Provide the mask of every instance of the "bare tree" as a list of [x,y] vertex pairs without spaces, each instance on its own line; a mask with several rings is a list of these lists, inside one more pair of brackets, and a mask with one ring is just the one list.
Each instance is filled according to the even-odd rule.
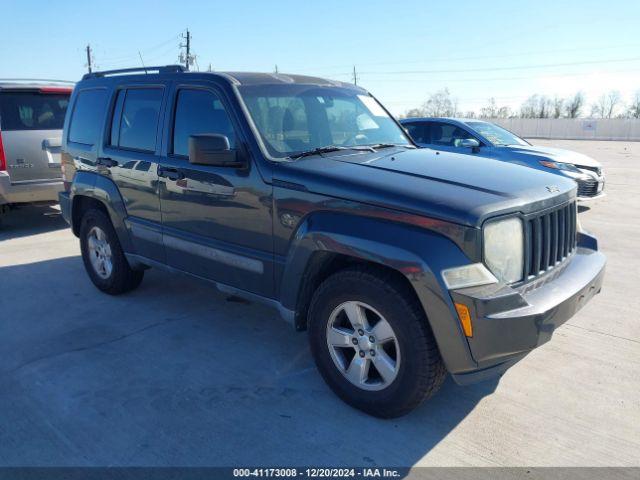
[[440,117],[451,117],[456,116],[457,110],[457,99],[453,98],[447,88],[445,88],[430,95],[427,101],[423,104],[422,109],[424,112],[425,116]]
[[523,118],[550,118],[552,111],[552,102],[548,97],[535,94],[527,99],[522,105],[520,111],[520,116]]
[[635,92],[635,93],[628,108],[627,115],[631,118],[640,118],[640,90]]
[[406,112],[405,113],[403,117],[408,118],[417,117],[421,117],[425,116],[424,110],[420,108],[414,108],[412,109],[411,109]]
[[562,117],[563,111],[564,101],[565,100],[556,96],[553,101],[553,118],[558,118]]
[[616,112],[621,105],[622,99],[619,90],[611,90],[611,91],[600,96],[596,103],[592,104],[592,115],[601,118],[610,118],[614,117]]
[[576,118],[580,116],[583,107],[585,102],[584,95],[582,92],[577,92],[574,96],[566,100],[564,107],[565,108],[566,116],[569,118]]

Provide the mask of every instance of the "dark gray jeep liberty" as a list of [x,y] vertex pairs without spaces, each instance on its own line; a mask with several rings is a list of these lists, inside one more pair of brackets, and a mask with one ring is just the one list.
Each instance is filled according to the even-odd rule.
[[374,97],[358,86],[308,76],[252,73],[189,73],[175,66],[87,74],[75,87],[65,121],[62,144],[66,190],[59,195],[63,214],[80,240],[84,263],[91,281],[106,294],[121,294],[137,287],[150,266],[189,274],[214,283],[220,290],[270,304],[298,330],[308,330],[311,350],[319,371],[334,392],[351,405],[378,417],[394,417],[407,413],[437,391],[448,372],[461,385],[499,374],[552,336],[553,330],[572,316],[601,289],[606,262],[594,238],[581,231],[576,213],[576,184],[572,180],[496,160],[416,148],[403,129]]

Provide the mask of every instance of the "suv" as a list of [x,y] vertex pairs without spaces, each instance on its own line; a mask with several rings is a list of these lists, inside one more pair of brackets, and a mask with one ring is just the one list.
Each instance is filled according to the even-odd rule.
[[12,204],[36,202],[58,202],[58,194],[63,188],[60,166],[60,153],[62,129],[67,107],[72,90],[72,83],[26,80],[16,80],[4,81],[0,80],[0,219]]
[[258,73],[189,73],[178,67],[157,67],[137,75],[134,70],[86,74],[74,91],[63,134],[63,159],[69,190],[60,194],[62,213],[80,240],[83,261],[91,281],[106,294],[121,294],[139,286],[146,268],[159,267],[212,281],[221,291],[273,305],[297,330],[308,330],[312,355],[325,381],[344,401],[375,416],[392,417],[407,413],[439,389],[448,371],[460,385],[499,374],[549,338],[554,330],[600,291],[606,262],[594,238],[577,228],[575,181],[503,162],[416,148],[403,129],[373,96],[355,85],[306,76]]

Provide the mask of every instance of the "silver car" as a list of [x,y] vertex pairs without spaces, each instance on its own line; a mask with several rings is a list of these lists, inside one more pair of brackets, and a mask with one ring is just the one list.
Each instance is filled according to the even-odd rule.
[[63,189],[60,159],[61,136],[66,111],[73,86],[71,82],[0,80],[0,221],[11,205],[38,202],[57,202],[57,193]]

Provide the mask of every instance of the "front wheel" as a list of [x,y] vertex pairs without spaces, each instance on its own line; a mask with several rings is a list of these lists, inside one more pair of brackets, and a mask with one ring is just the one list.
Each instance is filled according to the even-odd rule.
[[83,216],[80,231],[80,239],[82,256],[86,271],[96,287],[106,293],[115,295],[131,291],[139,286],[144,276],[144,271],[133,270],[127,261],[110,220],[104,212],[96,209],[90,209]]
[[347,403],[374,416],[389,418],[401,416],[412,410],[438,390],[445,379],[446,371],[427,320],[417,299],[395,275],[375,269],[359,267],[340,271],[323,282],[313,297],[309,312],[309,331],[311,348],[317,367],[325,380],[335,393]]

